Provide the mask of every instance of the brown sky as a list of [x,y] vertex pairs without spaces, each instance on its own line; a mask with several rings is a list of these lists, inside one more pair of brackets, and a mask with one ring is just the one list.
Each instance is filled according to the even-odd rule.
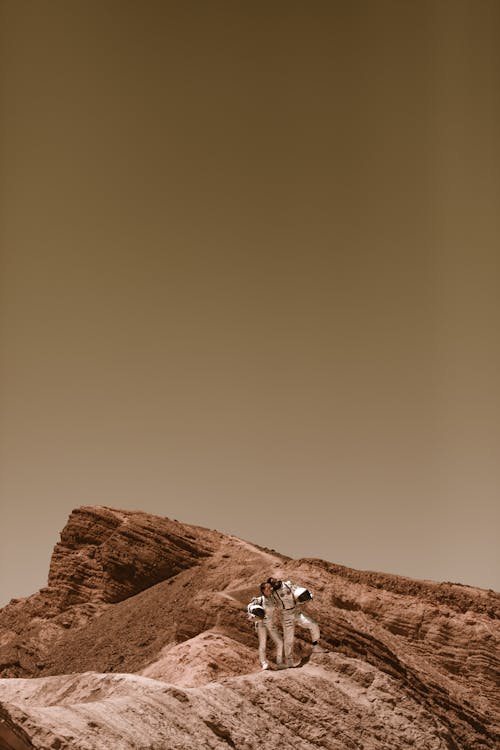
[[500,589],[499,531],[499,392],[500,5],[496,1],[222,2],[26,2],[12,0],[1,5],[1,473],[0,604],[44,585],[52,547],[73,506],[101,504],[144,510],[229,532],[295,556],[317,556],[349,566]]

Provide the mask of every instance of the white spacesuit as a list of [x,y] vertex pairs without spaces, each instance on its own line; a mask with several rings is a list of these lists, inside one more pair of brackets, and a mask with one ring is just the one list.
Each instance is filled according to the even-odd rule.
[[259,657],[263,670],[269,669],[266,653],[267,639],[268,632],[276,647],[276,664],[281,667],[283,660],[283,641],[279,634],[274,622],[275,602],[269,597],[264,595],[253,598],[247,607],[249,618],[254,622],[258,637],[259,647]]
[[296,666],[293,657],[293,649],[295,624],[310,629],[314,653],[326,651],[319,645],[320,631],[319,626],[310,616],[303,613],[300,608],[300,603],[313,598],[310,592],[305,588],[290,581],[281,581],[270,577],[267,582],[273,587],[272,597],[281,616],[283,625],[284,653],[287,666]]

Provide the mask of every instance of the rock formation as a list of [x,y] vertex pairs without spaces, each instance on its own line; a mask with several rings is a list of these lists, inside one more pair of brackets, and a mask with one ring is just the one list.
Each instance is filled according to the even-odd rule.
[[[161,750],[197,748],[264,748],[391,750],[414,748],[425,750],[492,750],[500,744],[500,594],[455,584],[419,581],[384,574],[356,571],[317,559],[295,560],[228,535],[150,515],[101,507],[84,507],[73,511],[52,556],[47,587],[31,597],[10,602],[0,614],[0,749],[44,748],[58,750]],[[312,589],[316,598],[305,605],[321,626],[323,644],[331,651],[312,655],[308,631],[296,630],[296,654],[301,660],[300,668],[262,673],[258,664],[255,633],[245,614],[245,603],[258,592],[258,583],[270,575],[299,581]]]

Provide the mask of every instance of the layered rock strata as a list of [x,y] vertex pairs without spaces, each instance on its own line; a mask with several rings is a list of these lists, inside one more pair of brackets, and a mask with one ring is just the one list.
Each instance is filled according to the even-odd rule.
[[[0,689],[0,748],[142,748],[297,748],[355,748],[373,750],[411,747],[456,750],[494,750],[500,742],[500,594],[450,583],[441,584],[349,569],[320,560],[293,560],[230,536],[145,514],[102,508],[81,508],[72,514],[53,555],[48,588],[28,599],[17,601],[0,611],[0,658],[3,678]],[[268,575],[297,580],[313,589],[316,598],[305,606],[321,626],[323,643],[331,649],[325,656],[312,656],[308,630],[296,630],[296,655],[302,660],[299,669],[260,674],[255,633],[245,614],[245,604]],[[111,704],[118,718],[111,719]]]
[[193,747],[226,750],[230,747],[242,750],[273,749],[330,750],[369,748],[424,748],[428,750],[447,750],[454,745],[449,728],[412,697],[403,693],[396,680],[361,661],[332,653],[290,671],[247,674],[193,688],[174,685],[132,675],[107,675],[90,673],[33,680],[13,680],[4,688],[3,719],[13,734],[22,727],[29,744],[20,748],[50,748],[56,750],[131,750],[135,748],[182,750]]
[[53,651],[53,645],[66,629],[73,631],[91,621],[108,607],[198,564],[213,553],[219,542],[219,535],[215,532],[144,513],[94,506],[79,508],[72,512],[52,555],[47,587],[27,599],[14,600],[0,611],[0,674],[7,676],[31,676],[43,671],[47,655]]

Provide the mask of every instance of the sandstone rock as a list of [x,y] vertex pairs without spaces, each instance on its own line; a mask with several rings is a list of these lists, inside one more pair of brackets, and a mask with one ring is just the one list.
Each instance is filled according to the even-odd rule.
[[205,529],[189,526],[148,514],[96,506],[77,508],[71,515],[61,534],[61,540],[55,547],[49,569],[48,586],[28,599],[14,600],[0,612],[0,674],[7,676],[32,675],[43,669],[54,643],[64,630],[79,628],[106,610],[110,603],[116,603],[197,564],[212,553],[218,543],[218,534]]
[[[492,750],[499,744],[500,696],[500,595],[451,583],[442,584],[353,570],[318,560],[293,560],[227,535],[144,514],[101,508],[81,508],[72,514],[52,559],[48,587],[32,597],[11,603],[0,612],[0,660],[4,679],[0,680],[0,748],[156,749],[171,748],[322,748]],[[308,632],[297,628],[296,649],[301,668],[260,673],[255,632],[245,616],[245,604],[269,574],[302,582],[313,590],[316,598],[305,606],[318,621],[330,653],[312,656]]]
[[104,507],[84,507],[74,511],[61,534],[61,541],[56,545],[50,566],[48,587],[58,593],[61,607],[93,601],[114,602],[120,601],[162,580],[166,579],[195,564],[213,551],[213,544],[208,535],[200,530],[195,536],[183,525],[166,518],[155,517],[145,513],[112,510]]

